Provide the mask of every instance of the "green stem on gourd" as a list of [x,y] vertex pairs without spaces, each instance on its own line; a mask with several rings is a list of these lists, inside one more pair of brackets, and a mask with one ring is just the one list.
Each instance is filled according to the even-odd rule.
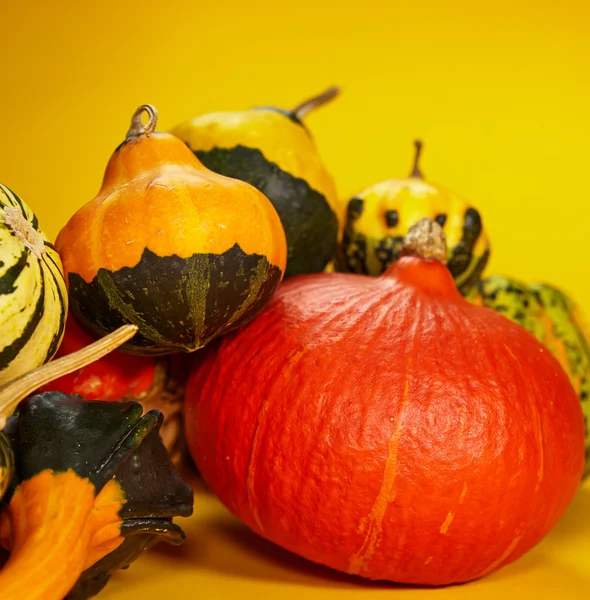
[[413,167],[409,177],[424,179],[424,176],[422,172],[419,167],[419,163],[422,151],[423,145],[421,140],[414,140],[415,151]]
[[106,336],[78,351],[43,365],[21,376],[0,388],[0,432],[4,429],[7,420],[12,414],[20,402],[30,394],[51,381],[85,366],[103,357],[123,344],[133,337],[138,329],[136,325],[124,325]]
[[339,95],[340,91],[340,88],[336,86],[332,86],[320,94],[306,100],[296,106],[289,112],[298,119],[304,118],[307,114],[329,102]]
[[418,256],[428,259],[435,259],[446,265],[447,263],[447,246],[446,237],[442,228],[436,221],[427,217],[421,219],[412,226],[405,237],[403,246],[401,252],[401,256]]
[[[156,127],[158,118],[158,114],[157,110],[153,105],[145,104],[137,108],[132,117],[131,124],[126,136],[127,138],[145,134],[145,135],[150,136],[154,131]],[[148,123],[144,124],[142,119],[144,111],[148,116]]]

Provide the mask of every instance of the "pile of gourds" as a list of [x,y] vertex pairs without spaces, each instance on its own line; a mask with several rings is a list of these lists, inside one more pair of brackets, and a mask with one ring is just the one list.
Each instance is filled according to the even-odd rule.
[[[0,437],[0,547],[10,554],[0,572],[1,598],[83,599],[100,592],[112,571],[126,566],[160,538],[178,544],[184,536],[171,517],[190,515],[193,495],[172,465],[184,456],[183,398],[187,405],[184,427],[190,452],[207,482],[229,508],[257,532],[310,559],[365,577],[434,584],[468,580],[491,571],[530,548],[551,528],[571,498],[582,474],[590,473],[590,350],[576,305],[563,293],[547,285],[528,285],[503,277],[482,277],[491,252],[481,213],[450,191],[425,181],[419,165],[422,144],[418,142],[410,178],[380,182],[353,197],[342,211],[333,182],[302,119],[310,111],[333,99],[339,90],[332,88],[290,110],[267,107],[196,117],[166,133],[156,130],[158,115],[153,105],[141,105],[133,114],[129,131],[109,159],[99,193],[71,217],[53,244],[45,236],[33,211],[10,189],[0,184]],[[390,527],[416,537],[412,515],[387,516],[404,468],[397,455],[417,389],[434,394],[442,382],[467,403],[457,411],[464,436],[493,387],[500,402],[514,400],[516,412],[529,402],[519,439],[540,443],[539,473],[523,470],[521,481],[543,491],[550,484],[561,490],[546,510],[536,506],[537,533],[487,531],[509,547],[487,551],[474,540],[480,560],[459,569],[452,545],[397,548],[383,539]],[[366,515],[350,522],[352,537],[340,539],[357,507],[326,501],[347,498],[348,485],[370,500]],[[457,503],[491,483],[468,471],[463,454]],[[495,375],[477,369],[489,358],[468,356],[461,335],[500,357]],[[354,427],[383,409],[383,423],[370,425],[391,438],[381,445]],[[543,463],[543,444],[552,452],[555,435],[549,417],[569,435],[551,464]],[[454,479],[433,477],[422,484],[429,498],[444,498]],[[438,351],[452,357],[453,378],[431,345],[438,337],[447,341]],[[540,377],[543,367],[549,378],[542,390],[518,372]],[[369,472],[382,460],[386,461],[381,484]],[[428,465],[432,457],[425,449],[413,458]],[[386,388],[402,400],[381,403]],[[446,533],[456,513],[451,509],[440,531]],[[437,511],[429,504],[421,520],[423,524]],[[307,487],[305,481],[325,468],[327,472]],[[484,452],[468,445],[448,452]],[[19,584],[25,576],[31,591],[24,596]],[[287,434],[300,443],[283,448]],[[554,408],[551,392],[563,398]],[[322,461],[313,454],[325,444]],[[473,380],[455,388],[462,376]],[[547,348],[546,357],[528,360]],[[398,563],[403,550],[410,563]],[[416,372],[420,360],[431,365]]]

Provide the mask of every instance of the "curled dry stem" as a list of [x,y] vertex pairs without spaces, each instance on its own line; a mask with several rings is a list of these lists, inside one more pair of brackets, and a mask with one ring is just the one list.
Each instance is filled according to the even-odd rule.
[[[155,130],[158,118],[158,113],[155,107],[149,104],[145,104],[138,107],[132,117],[130,127],[127,133],[127,138],[144,134],[150,136]],[[148,116],[148,120],[147,125],[143,123],[142,119],[144,111]]]
[[340,92],[340,88],[336,86],[332,86],[321,93],[304,101],[293,108],[290,112],[298,119],[302,119],[309,113],[326,104],[338,96]]

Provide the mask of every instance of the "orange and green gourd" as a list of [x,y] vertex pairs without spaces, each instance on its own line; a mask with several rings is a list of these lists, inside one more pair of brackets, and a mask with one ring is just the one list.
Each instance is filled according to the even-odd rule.
[[448,267],[461,293],[467,295],[477,284],[487,264],[490,253],[490,246],[479,211],[456,194],[439,185],[426,182],[419,166],[422,142],[415,141],[416,150],[413,168],[408,178],[387,180],[371,186],[349,200],[345,220],[343,235],[339,248],[336,267],[338,271],[371,275],[376,276],[381,274],[394,262],[399,259],[404,239],[411,227],[421,219],[427,217],[434,220],[443,228],[448,244]]
[[171,461],[159,435],[162,417],[158,410],[144,413],[141,404],[92,401],[58,392],[46,392],[23,400],[3,427],[6,417],[22,397],[54,376],[59,376],[97,357],[135,334],[136,326],[126,326],[79,352],[47,364],[0,389],[0,423],[3,444],[8,441],[14,452],[15,467],[8,492],[0,504],[0,548],[10,552],[8,560],[0,569],[1,600],[83,600],[97,594],[106,584],[112,572],[127,566],[158,541],[179,544],[184,540],[184,533],[171,519],[176,516],[189,516],[192,511],[192,491],[181,479]]
[[322,271],[333,258],[337,246],[341,217],[340,204],[334,183],[319,154],[314,140],[304,122],[304,116],[335,98],[339,90],[333,87],[289,110],[266,106],[231,112],[216,112],[199,116],[174,127],[171,132],[184,141],[202,163],[214,172],[248,182],[267,196],[277,211],[285,230],[288,248],[288,257],[285,277],[301,274]]
[[[196,350],[215,338],[253,319],[269,300],[282,279],[286,261],[285,235],[278,215],[267,198],[247,183],[219,175],[207,169],[176,136],[156,131],[157,112],[150,104],[137,108],[126,137],[110,157],[99,194],[73,216],[59,234],[56,245],[63,262],[73,315],[82,327],[97,338],[125,324],[136,324],[140,331],[123,349],[131,353],[157,355]],[[144,112],[150,117],[147,125],[142,122]]]
[[492,309],[522,326],[542,342],[557,359],[569,377],[574,388],[580,399],[584,415],[586,439],[585,451],[586,455],[585,477],[590,474],[590,333],[578,306],[564,292],[545,284],[535,284],[529,285],[507,277],[499,276],[491,276],[479,282],[478,293],[473,295],[472,302]]

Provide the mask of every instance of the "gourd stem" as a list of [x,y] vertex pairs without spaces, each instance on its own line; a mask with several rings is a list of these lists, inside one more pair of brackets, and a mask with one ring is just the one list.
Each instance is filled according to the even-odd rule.
[[411,227],[406,236],[401,251],[401,256],[418,256],[428,259],[435,259],[446,265],[447,263],[447,246],[446,237],[442,228],[436,221],[427,217],[418,221]]
[[134,336],[138,329],[136,325],[125,325],[86,347],[73,353],[48,363],[23,375],[0,388],[0,431],[5,428],[6,421],[12,414],[21,401],[40,387],[64,375],[68,374],[97,360],[119,347]]
[[419,167],[419,161],[421,156],[423,145],[422,140],[414,140],[415,152],[413,167],[411,174],[410,172],[410,177],[418,178],[423,179],[424,177],[422,172]]
[[[126,136],[127,138],[144,134],[150,136],[154,131],[156,127],[158,118],[158,113],[156,109],[153,105],[145,104],[137,108],[132,117],[131,124]],[[148,116],[148,123],[144,124],[142,120],[144,111]]]
[[309,113],[334,99],[340,92],[340,88],[336,86],[332,86],[320,94],[306,100],[291,109],[290,113],[299,119],[303,118]]

